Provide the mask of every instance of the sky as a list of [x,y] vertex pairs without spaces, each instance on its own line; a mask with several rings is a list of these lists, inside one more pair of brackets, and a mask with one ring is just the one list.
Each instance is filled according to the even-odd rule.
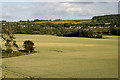
[[1,0],[1,2],[119,2],[119,0]]
[[51,20],[58,19],[90,19],[94,16],[105,15],[113,14],[117,14],[118,12],[118,0],[96,0],[92,1],[88,0],[84,0],[84,2],[81,0],[68,0],[60,0],[54,1],[56,0],[51,0],[51,3],[50,0],[40,0],[32,1],[32,0],[28,2],[27,0],[21,1],[23,0],[19,1],[19,0],[15,2],[14,0],[10,1],[8,0],[4,0],[2,3],[2,9],[0,10],[2,18],[2,20],[13,21],[25,20],[44,19],[53,19]]

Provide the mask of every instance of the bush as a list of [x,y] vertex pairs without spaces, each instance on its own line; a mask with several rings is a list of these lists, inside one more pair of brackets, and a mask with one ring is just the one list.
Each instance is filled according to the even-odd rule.
[[102,38],[102,34],[97,34],[92,37],[94,38]]
[[14,51],[14,54],[12,53],[7,52],[6,50],[2,50],[2,58],[14,57],[24,55],[28,55],[30,53],[18,51]]
[[113,27],[112,28],[111,26],[110,31],[112,35],[117,35],[117,29]]
[[97,34],[96,38],[102,38],[102,34]]
[[89,38],[93,38],[94,37],[93,34],[88,35]]
[[11,53],[14,51],[10,48],[8,48],[7,47],[6,52]]

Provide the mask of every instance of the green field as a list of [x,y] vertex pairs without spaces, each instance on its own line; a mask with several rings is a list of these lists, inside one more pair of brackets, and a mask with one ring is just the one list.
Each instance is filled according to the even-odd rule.
[[[28,76],[39,78],[37,77],[44,78],[117,78],[118,76],[118,37],[116,36],[104,36],[104,38],[102,39],[87,38],[71,37],[62,37],[47,35],[33,35],[17,34],[16,36],[16,40],[21,49],[23,49],[22,45],[24,40],[32,40],[35,44],[35,50],[39,52],[33,54],[16,57],[7,58],[3,58],[3,75],[1,76],[4,78],[17,78],[30,77]],[[4,68],[5,67],[6,65],[6,68]]]
[[90,19],[86,19],[84,20],[66,20],[54,21],[47,21],[35,22],[36,23],[50,23],[57,24],[64,23],[62,24],[67,23],[77,24],[82,23],[88,23],[92,21]]

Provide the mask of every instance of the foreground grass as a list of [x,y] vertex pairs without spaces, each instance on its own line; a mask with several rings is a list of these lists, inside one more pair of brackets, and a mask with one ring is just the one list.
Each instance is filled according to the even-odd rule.
[[4,58],[3,61],[3,78],[10,78],[31,77],[51,78],[113,78],[118,77],[118,41],[117,36],[104,36],[104,39],[85,38],[69,37],[61,37],[46,35],[29,35],[17,34],[16,36],[16,40],[20,47],[20,49],[24,49],[22,47],[23,41],[28,40],[32,40],[35,44],[36,50],[40,52],[34,54],[16,57],[8,58]]

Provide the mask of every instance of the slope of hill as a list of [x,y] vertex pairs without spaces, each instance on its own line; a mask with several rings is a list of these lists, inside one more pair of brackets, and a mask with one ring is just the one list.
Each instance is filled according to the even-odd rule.
[[118,21],[120,21],[119,17],[120,19],[120,14],[116,14],[112,15],[108,15],[100,16],[95,16],[92,18],[92,22],[94,22],[97,23],[95,22],[100,23],[117,23],[118,25]]

